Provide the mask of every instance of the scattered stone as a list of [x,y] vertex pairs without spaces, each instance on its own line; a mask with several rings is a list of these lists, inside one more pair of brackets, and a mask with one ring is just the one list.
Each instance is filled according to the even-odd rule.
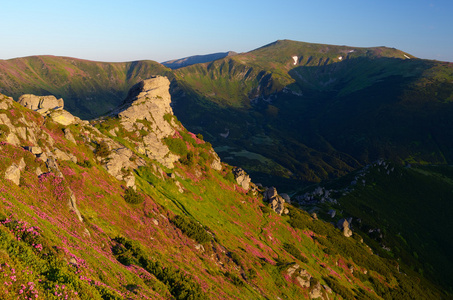
[[36,156],[38,156],[43,153],[43,149],[41,147],[37,146],[27,146],[23,148],[27,150]]
[[38,168],[37,166],[35,173],[38,177],[42,174],[44,173],[39,166]]
[[333,292],[331,288],[329,286],[325,285],[323,285],[323,286],[327,293],[331,294]]
[[283,193],[279,195],[286,201],[284,202],[291,203],[291,199],[289,195],[285,193]]
[[292,276],[296,270],[297,270],[301,267],[297,264],[293,264],[295,265],[291,265],[288,269],[287,272],[289,276]]
[[336,214],[336,210],[332,209],[328,211],[328,215],[329,214],[331,218],[334,218]]
[[152,221],[157,227],[159,224],[158,220],[153,218]]
[[313,212],[311,215],[313,219],[318,220],[318,217],[316,212]]
[[178,188],[178,190],[180,193],[184,193],[184,189],[182,185],[179,181],[175,181],[175,183]]
[[203,245],[201,244],[197,244],[196,246],[195,244],[195,249],[202,252],[205,252],[205,249]]
[[[83,219],[80,212],[77,207],[76,200],[76,198],[73,192],[70,188],[67,188],[70,196],[69,197],[68,203],[69,209],[75,212],[77,217],[81,223],[82,221],[83,223]],[[88,236],[90,236],[89,232],[88,231]]]
[[63,131],[66,139],[76,144],[76,141],[70,130],[71,129],[65,128],[64,127]]
[[[269,187],[264,193],[264,199],[270,203],[272,208],[276,213],[280,215],[285,212],[285,214],[289,213],[289,209],[288,211],[284,206],[285,201],[280,195],[279,196],[275,187]],[[286,213],[286,209],[287,211],[287,213]]]
[[5,179],[11,180],[14,184],[19,185],[20,183],[21,172],[19,166],[15,165],[17,164],[12,164],[11,166],[6,169],[5,176],[4,174]]
[[322,288],[320,283],[318,282],[311,290],[309,294],[309,295],[311,299],[315,299],[321,297],[322,297]]

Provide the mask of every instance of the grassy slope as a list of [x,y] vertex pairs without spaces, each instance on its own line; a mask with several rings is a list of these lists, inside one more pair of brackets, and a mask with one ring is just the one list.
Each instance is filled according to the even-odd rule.
[[[225,165],[223,172],[214,171],[207,167],[206,155],[202,154],[209,149],[208,145],[198,143],[182,130],[188,149],[194,154],[192,163],[180,164],[172,172],[180,174],[174,179],[154,170],[151,161],[137,171],[138,192],[145,198],[142,203],[133,205],[125,202],[123,183],[110,176],[94,159],[94,155],[82,139],[83,128],[73,125],[69,127],[78,142],[74,144],[65,139],[61,127],[47,120],[43,128],[57,141],[54,147],[71,151],[80,161],[89,160],[93,166],[81,166],[68,161],[58,163],[66,179],[60,180],[51,173],[37,177],[35,171],[37,167],[47,170],[44,163],[23,149],[1,142],[0,175],[10,165],[24,158],[26,164],[19,187],[1,177],[0,184],[0,212],[2,219],[0,227],[0,246],[1,272],[6,281],[0,285],[0,294],[7,299],[15,299],[19,296],[39,294],[39,298],[60,299],[67,295],[69,299],[167,299],[172,296],[185,300],[188,296],[177,291],[193,292],[201,289],[200,297],[223,299],[296,298],[307,297],[310,289],[302,288],[286,272],[289,263],[296,262],[322,283],[327,283],[334,291],[330,299],[348,298],[353,295],[375,299],[390,296],[410,298],[416,295],[426,298],[439,297],[438,290],[422,279],[420,287],[415,274],[410,272],[405,276],[398,273],[393,263],[370,253],[366,247],[355,239],[346,239],[330,224],[314,220],[308,214],[290,207],[291,216],[279,216],[265,208],[260,196],[250,195],[226,178],[231,167]],[[213,235],[212,241],[204,243],[204,251],[194,249],[197,242],[185,235],[171,221],[177,215],[184,215],[200,224]],[[84,221],[80,222],[67,206],[66,186],[73,190]],[[23,114],[28,120],[43,124],[40,116],[14,104],[11,114],[17,117]],[[184,194],[177,191],[176,180],[185,190]],[[175,277],[185,285],[171,285]],[[285,250],[284,244],[294,245],[292,250]],[[151,267],[158,262],[166,269]],[[100,130],[106,134],[107,129],[99,125]],[[350,265],[357,271],[351,274]]]
[[72,113],[84,119],[96,117],[103,114],[119,105],[126,95],[131,86],[140,81],[146,79],[151,75],[168,75],[169,69],[153,61],[142,61],[119,63],[109,63],[89,61],[66,57],[44,56],[34,56],[0,61],[0,91],[16,98],[25,93],[44,95],[52,94],[64,98],[66,107]]
[[[451,259],[451,250],[453,246],[453,241],[450,235],[444,233],[453,230],[450,215],[453,211],[453,207],[451,201],[453,186],[452,168],[445,166],[438,166],[406,168],[394,166],[387,169],[395,167],[395,171],[388,176],[384,168],[374,168],[363,178],[367,181],[365,186],[360,185],[355,191],[339,199],[342,209],[353,216],[364,220],[358,227],[365,237],[370,229],[380,228],[384,235],[382,239],[375,236],[379,241],[391,249],[390,254],[409,265],[418,272],[432,278],[451,289],[451,278],[453,278]],[[389,256],[387,252],[381,249],[382,255]],[[377,235],[373,232],[370,236]]]

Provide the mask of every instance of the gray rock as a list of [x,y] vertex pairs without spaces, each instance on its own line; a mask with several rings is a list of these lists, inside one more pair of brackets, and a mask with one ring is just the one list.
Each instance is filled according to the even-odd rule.
[[15,164],[12,164],[11,166],[6,169],[4,177],[5,177],[5,179],[11,180],[14,184],[19,185],[20,183],[21,172],[19,166]]
[[309,293],[310,299],[314,299],[322,297],[322,287],[320,283],[318,282],[310,291]]
[[211,168],[218,171],[222,170],[222,166],[221,161],[219,157],[215,151],[213,150],[210,151],[214,158],[211,164]]
[[64,128],[63,130],[65,138],[70,141],[76,144],[76,141],[70,130],[68,128]]
[[247,190],[249,190],[250,186],[251,179],[250,179],[249,175],[247,175],[245,171],[241,168],[235,167],[232,171],[237,183],[244,189]]
[[291,203],[291,199],[289,195],[285,193],[281,193],[280,196],[286,201],[284,202]]
[[24,148],[36,156],[38,156],[43,153],[43,149],[41,147],[37,146],[28,146],[24,147]]
[[349,227],[349,222],[345,219],[343,218],[339,220],[337,224],[337,228],[338,228],[343,231],[343,233],[345,237],[349,237],[352,236],[352,231]]
[[268,187],[264,193],[264,200],[269,202],[278,195],[277,191],[275,187],[270,187],[269,189]]
[[288,275],[291,276],[293,275],[295,271],[299,269],[301,267],[297,264],[293,264],[295,265],[291,265],[287,270]]
[[83,219],[80,212],[77,207],[76,200],[76,198],[73,192],[70,188],[67,188],[69,193],[68,205],[70,209],[71,210],[75,212],[77,217],[81,223],[82,221],[83,223]]
[[328,211],[328,215],[329,214],[331,218],[334,218],[336,214],[336,210],[331,209],[331,210]]
[[37,96],[29,94],[24,95],[20,96],[17,102],[23,106],[32,110],[37,111],[42,114],[46,114],[50,110],[63,109],[64,105],[63,99],[58,99],[54,96]]

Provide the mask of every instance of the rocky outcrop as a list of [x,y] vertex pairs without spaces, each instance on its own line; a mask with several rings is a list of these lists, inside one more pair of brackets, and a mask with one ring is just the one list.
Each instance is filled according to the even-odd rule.
[[345,219],[343,218],[339,220],[337,224],[337,228],[338,228],[343,231],[344,236],[348,237],[352,236],[352,231],[349,227],[350,223]]
[[221,161],[219,157],[216,152],[212,149],[211,149],[210,153],[213,157],[213,160],[210,166],[213,169],[218,171],[222,170],[222,166]]
[[[176,133],[171,123],[173,112],[170,105],[171,101],[171,97],[169,91],[170,82],[166,77],[156,76],[139,83],[132,87],[122,105],[109,114],[111,116],[116,116],[120,118],[120,122],[124,129],[130,132],[141,131],[145,130],[147,133],[143,138],[142,143],[137,146],[138,151],[142,154],[161,163],[168,168],[173,168],[175,163],[179,158],[179,156],[171,153],[167,146],[161,140]],[[143,121],[139,123],[136,121]]]
[[278,195],[277,191],[275,187],[271,187],[266,189],[263,196],[265,201],[269,202],[272,210],[274,210],[277,214],[281,215],[282,213],[284,214],[288,214],[289,210],[284,206],[285,201],[284,198],[279,195]]
[[249,175],[247,175],[245,171],[241,168],[235,167],[232,171],[237,183],[244,189],[247,190],[249,190],[250,186],[251,179],[250,179]]
[[300,268],[299,264],[294,264],[288,268],[287,272],[290,277],[294,277],[301,287],[305,288],[309,288],[310,286],[310,280],[312,277],[308,272],[307,270]]
[[22,171],[24,170],[26,166],[25,162],[23,158],[22,157],[20,161],[18,164],[14,163],[9,167],[6,170],[4,176],[4,178],[10,180],[17,185],[19,185],[20,184],[21,172]]
[[313,286],[309,293],[310,299],[316,299],[322,297],[322,287],[320,283],[319,282],[314,286]]
[[30,94],[26,94],[21,96],[20,96],[17,102],[23,106],[30,109],[38,112],[43,115],[45,115],[51,110],[62,110],[64,106],[64,102],[62,98],[58,99],[54,96],[37,96]]
[[82,121],[64,109],[64,102],[62,98],[58,99],[54,96],[38,96],[30,94],[26,94],[21,96],[20,96],[17,102],[23,106],[30,109],[35,111],[46,117],[50,117],[56,122],[62,125],[66,126],[78,122]]

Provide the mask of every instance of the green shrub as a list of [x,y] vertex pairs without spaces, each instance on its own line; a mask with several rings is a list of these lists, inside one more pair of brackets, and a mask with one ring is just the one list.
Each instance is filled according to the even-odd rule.
[[236,275],[227,271],[227,272],[224,273],[225,277],[229,278],[232,282],[234,285],[239,286],[239,287],[244,286],[244,282]]
[[269,207],[267,206],[260,206],[260,208],[264,215],[265,214],[269,214],[274,211]]
[[91,168],[93,165],[91,161],[89,160],[84,160],[83,162],[79,162],[78,160],[77,165],[78,165],[85,168]]
[[6,139],[10,132],[9,127],[3,124],[0,124],[0,141],[2,141],[6,140]]
[[139,193],[135,191],[132,187],[128,187],[125,191],[125,193],[124,198],[127,203],[134,204],[139,204],[143,202],[144,201],[144,197]]
[[335,293],[340,295],[343,299],[355,299],[354,294],[353,292],[352,292],[347,288],[342,285],[334,278],[330,276],[324,276],[323,279],[326,283]]
[[210,242],[212,238],[201,225],[186,217],[178,215],[176,215],[171,221],[174,225],[183,231],[186,235],[200,243],[206,243]]
[[183,165],[189,166],[189,167],[194,165],[195,163],[195,158],[193,152],[189,151],[186,155],[181,157],[179,160]]
[[[126,265],[135,264],[143,268],[148,272],[154,275],[161,283],[165,284],[174,299],[207,299],[198,283],[189,276],[182,270],[174,268],[170,266],[164,266],[158,261],[154,261],[148,258],[146,254],[143,252],[138,243],[128,240],[122,237],[117,237],[113,239],[117,244],[112,248],[112,252],[118,261]],[[131,285],[135,289],[135,285]],[[158,289],[162,289],[160,286]]]
[[235,183],[236,183],[236,181],[233,173],[231,171],[227,173],[224,178],[229,181]]
[[294,245],[288,243],[284,243],[283,246],[284,250],[285,250],[292,255],[297,259],[302,262],[304,263],[308,263],[308,259],[304,256],[301,253]]
[[164,142],[168,147],[170,151],[176,154],[183,156],[187,155],[188,151],[186,143],[182,139],[176,138],[168,137],[163,139]]
[[104,158],[110,155],[111,152],[108,145],[105,141],[101,141],[100,143],[96,144],[95,152],[98,157]]
[[232,258],[233,262],[234,262],[239,266],[243,265],[242,264],[240,256],[236,253],[234,252],[230,252],[230,257]]

